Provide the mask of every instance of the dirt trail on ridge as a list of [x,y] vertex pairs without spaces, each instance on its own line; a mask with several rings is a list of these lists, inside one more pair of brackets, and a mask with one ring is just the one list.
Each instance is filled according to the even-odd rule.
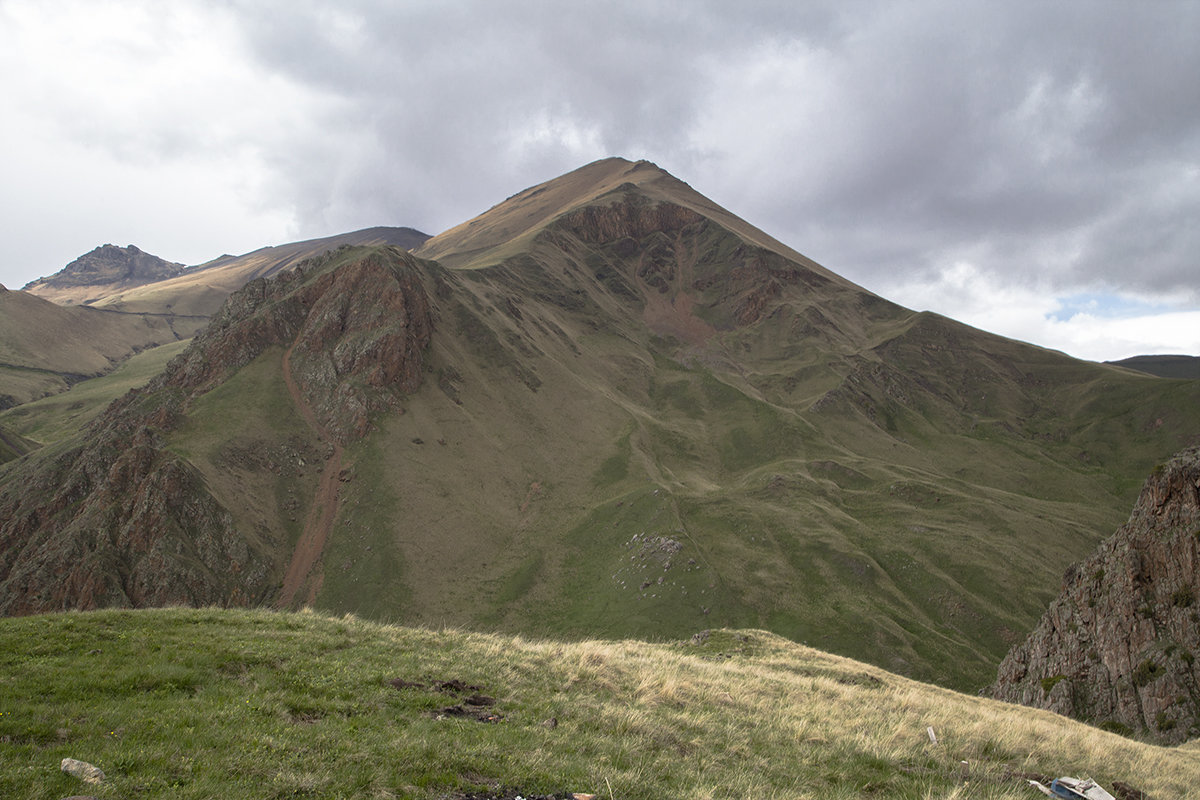
[[323,574],[319,561],[333,526],[339,500],[338,493],[342,464],[343,448],[317,420],[315,413],[305,400],[295,381],[290,362],[294,343],[283,355],[282,366],[283,375],[288,391],[301,415],[322,441],[330,445],[332,449],[318,482],[316,492],[305,519],[304,527],[298,540],[276,604],[279,609],[291,607],[300,591],[308,585],[304,603],[312,603],[321,585]]

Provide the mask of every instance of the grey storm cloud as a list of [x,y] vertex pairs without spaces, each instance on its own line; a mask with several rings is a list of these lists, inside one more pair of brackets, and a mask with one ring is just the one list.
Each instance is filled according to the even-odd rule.
[[[131,0],[133,24],[153,27],[146,39],[114,44],[160,86],[121,105],[99,100],[107,91],[72,88],[66,80],[25,93],[65,138],[124,163],[249,165],[237,193],[246,208],[285,220],[297,239],[379,224],[410,225],[436,234],[524,188],[608,155],[650,159],[752,223],[853,280],[884,291],[906,277],[928,283],[962,260],[1000,282],[1024,283],[1060,293],[1123,292],[1200,304],[1200,80],[1200,2],[957,2],[685,2],[268,2],[244,0],[160,6]],[[191,48],[174,72],[154,66],[184,44]],[[7,8],[37,8],[30,0],[0,0],[0,27]],[[212,256],[231,247],[214,239]]]
[[1195,266],[1200,189],[1200,38],[1200,5],[1192,3],[982,4],[952,2],[797,4],[633,4],[549,5],[534,3],[408,4],[359,2],[336,6],[231,4],[250,52],[264,68],[339,100],[313,139],[286,141],[274,157],[274,190],[294,201],[301,225],[352,225],[359,217],[444,228],[521,188],[607,154],[648,157],[797,247],[862,281],[898,269],[935,270],[963,251],[1005,260],[1010,275],[1053,276],[1056,283],[1135,288],[1198,295]]

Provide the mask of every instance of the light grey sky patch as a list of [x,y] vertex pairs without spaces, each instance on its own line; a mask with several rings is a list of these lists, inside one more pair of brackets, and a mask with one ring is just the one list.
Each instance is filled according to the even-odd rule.
[[[0,0],[0,90],[12,110],[0,133],[0,203],[6,222],[0,281],[11,288],[53,271],[101,243],[132,244],[171,260],[197,264],[220,254],[376,225],[408,225],[436,234],[529,186],[608,155],[650,159],[750,222],[865,287],[915,308],[928,308],[996,332],[1097,359],[1167,350],[1200,354],[1200,63],[1200,3],[1185,0],[1152,2],[829,2],[548,4],[532,2],[199,2]],[[1056,299],[1090,294],[1128,300],[1128,323],[1115,335],[1113,317],[1064,316]]]

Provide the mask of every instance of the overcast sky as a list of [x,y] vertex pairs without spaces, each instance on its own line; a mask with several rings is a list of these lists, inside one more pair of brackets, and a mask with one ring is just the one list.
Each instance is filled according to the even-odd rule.
[[437,234],[526,187],[608,155],[650,159],[723,206],[849,279],[911,308],[933,310],[992,331],[1097,361],[1153,352],[1200,353],[1200,1],[912,2],[533,2],[160,0],[0,0],[0,212],[0,283],[15,289],[103,243],[128,244],[187,265],[272,244],[380,225],[404,225]]

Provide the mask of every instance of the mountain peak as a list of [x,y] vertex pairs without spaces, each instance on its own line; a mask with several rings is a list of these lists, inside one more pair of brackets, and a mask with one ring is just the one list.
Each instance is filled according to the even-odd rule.
[[609,207],[636,196],[649,201],[652,206],[667,204],[717,224],[750,245],[778,254],[834,282],[861,292],[866,291],[825,268],[725,209],[654,163],[646,160],[632,161],[617,156],[595,161],[561,176],[518,192],[481,214],[428,240],[415,254],[453,268],[478,268],[498,264],[529,247],[531,239],[555,221],[589,206]]
[[36,293],[40,289],[62,289],[78,287],[124,285],[129,286],[152,282],[176,276],[184,271],[184,265],[176,262],[170,262],[141,250],[132,244],[122,247],[106,243],[77,258],[55,274],[31,282],[23,288]]
[[451,266],[465,266],[478,255],[537,231],[560,215],[596,199],[626,183],[641,186],[659,180],[676,181],[669,174],[647,161],[632,162],[620,157],[611,157],[593,162],[563,175],[520,191],[481,214],[430,239],[417,252],[419,256],[441,261]]

